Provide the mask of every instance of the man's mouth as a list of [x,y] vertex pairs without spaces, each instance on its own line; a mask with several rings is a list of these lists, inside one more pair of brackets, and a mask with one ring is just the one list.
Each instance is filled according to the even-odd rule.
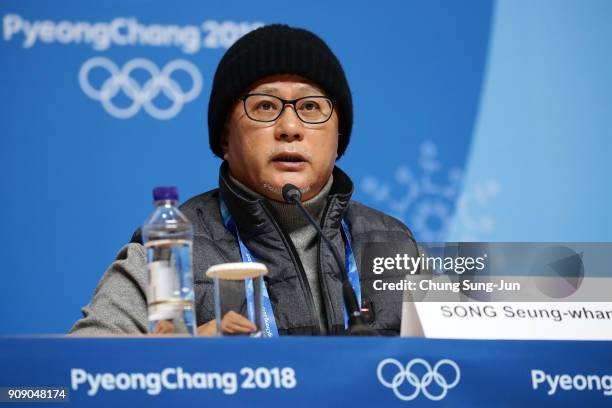
[[296,152],[283,152],[277,154],[273,156],[272,161],[277,162],[290,162],[294,163],[305,162],[307,161],[305,157],[301,154]]
[[282,170],[290,171],[294,171],[301,170],[305,166],[308,161],[305,156],[299,153],[295,152],[282,152],[273,156],[271,160],[276,167]]

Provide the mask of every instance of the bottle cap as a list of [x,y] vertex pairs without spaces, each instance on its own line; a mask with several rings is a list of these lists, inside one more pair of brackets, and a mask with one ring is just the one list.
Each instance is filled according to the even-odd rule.
[[156,187],[153,191],[153,195],[154,201],[167,200],[173,200],[178,201],[178,193],[177,188],[173,186],[167,187]]

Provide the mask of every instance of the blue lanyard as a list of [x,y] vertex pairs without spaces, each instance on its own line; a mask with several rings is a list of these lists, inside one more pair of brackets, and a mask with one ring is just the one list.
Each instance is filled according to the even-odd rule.
[[[278,337],[278,329],[265,283],[261,279],[261,288],[263,304],[262,308],[264,331],[263,335],[266,337]],[[238,229],[223,200],[219,198],[220,209],[225,227],[235,235],[238,241],[241,255],[243,262],[257,262],[248,249],[241,240]],[[245,289],[247,304],[247,314],[250,321],[255,322],[255,311],[254,292],[253,279],[250,278],[245,280]]]
[[[341,224],[345,240],[345,266],[348,273],[348,277],[359,301],[361,298],[360,282],[355,259],[350,240],[350,235],[348,227],[343,218]],[[220,210],[224,225],[228,230],[234,234],[238,242],[242,260],[244,262],[256,262],[255,258],[241,240],[238,229],[224,201],[219,197]],[[275,318],[265,283],[261,280],[261,289],[263,302],[262,306],[264,330],[264,337],[278,337],[278,330]],[[247,314],[250,321],[255,322],[255,309],[253,279],[245,279],[245,290],[247,305]],[[348,329],[348,313],[344,305],[345,329]]]
[[[348,278],[357,298],[358,303],[358,307],[361,307],[361,292],[359,275],[357,270],[357,266],[353,251],[352,249],[350,235],[348,227],[344,219],[342,219],[341,222],[342,227],[345,237],[345,267],[348,274]],[[345,329],[348,329],[348,315],[345,304],[343,305],[345,320]]]

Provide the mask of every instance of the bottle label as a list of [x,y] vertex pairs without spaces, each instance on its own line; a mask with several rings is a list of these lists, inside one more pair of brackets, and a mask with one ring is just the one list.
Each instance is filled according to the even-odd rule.
[[168,261],[155,261],[147,265],[149,277],[148,295],[149,315],[149,320],[171,319],[180,316],[183,310],[185,302],[180,298],[180,284],[175,267]]

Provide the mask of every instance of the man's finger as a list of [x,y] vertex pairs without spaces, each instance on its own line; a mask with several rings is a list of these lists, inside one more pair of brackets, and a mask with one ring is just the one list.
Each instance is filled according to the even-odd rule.
[[254,331],[254,329],[249,327],[238,325],[234,323],[230,323],[223,327],[224,331],[229,331],[243,333],[248,333]]
[[249,320],[243,316],[232,311],[227,313],[224,317],[222,321],[222,326],[223,328],[227,327],[237,331],[244,332],[250,332],[256,330],[256,326]]
[[225,321],[233,323],[237,324],[241,326],[250,328],[254,330],[256,329],[255,325],[248,319],[245,317],[235,312],[231,311],[224,316],[223,321]]

